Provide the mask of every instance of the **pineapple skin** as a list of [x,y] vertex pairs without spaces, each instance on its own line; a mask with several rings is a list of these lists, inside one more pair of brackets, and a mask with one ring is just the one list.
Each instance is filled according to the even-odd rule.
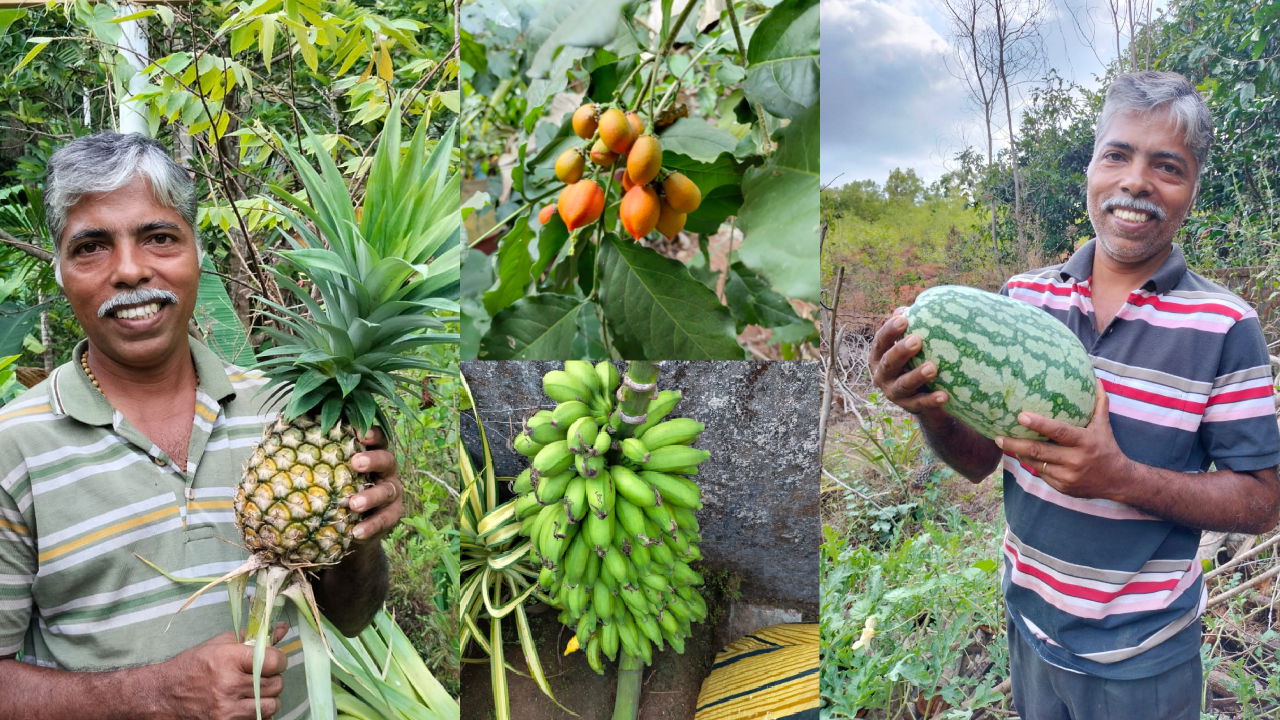
[[279,416],[274,423],[265,427],[263,437],[249,459],[234,499],[235,521],[247,548],[253,553],[267,556],[273,564],[294,567],[336,564],[348,552],[360,515],[348,508],[350,497],[367,485],[367,477],[350,469],[351,456],[363,449],[352,426],[340,421],[324,434],[313,416],[303,415],[289,422]]

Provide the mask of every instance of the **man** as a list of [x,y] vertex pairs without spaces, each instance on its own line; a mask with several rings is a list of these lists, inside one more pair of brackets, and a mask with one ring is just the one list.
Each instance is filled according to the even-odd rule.
[[927,439],[941,458],[976,483],[1002,463],[1006,517],[1004,581],[1015,708],[1025,720],[1133,718],[1198,718],[1201,691],[1200,622],[1205,603],[1201,567],[1195,559],[1200,529],[1260,533],[1276,525],[1280,492],[1276,471],[1280,451],[1266,348],[1255,312],[1242,300],[1187,269],[1181,251],[1171,242],[1193,203],[1213,132],[1207,109],[1191,84],[1177,74],[1146,72],[1118,77],[1108,90],[1087,175],[1087,206],[1096,236],[1063,264],[1013,277],[1002,292],[1042,308],[1074,330],[1091,356],[1098,379],[1098,398],[1089,426],[1080,429],[1025,412],[1018,419],[1053,442],[983,437],[944,413],[945,393],[924,387],[938,372],[931,362],[909,371],[906,361],[920,350],[920,338],[905,334],[906,318],[893,317],[876,336],[871,355],[875,382],[891,400],[917,416]]
[[[0,410],[0,718],[253,718],[252,649],[234,639],[225,588],[201,596],[189,609],[175,613],[194,588],[165,579],[140,561],[139,556],[184,577],[220,576],[246,559],[232,517],[232,496],[242,468],[270,415],[257,391],[264,381],[224,363],[186,333],[198,293],[200,251],[195,233],[195,198],[191,180],[155,140],[108,132],[71,142],[51,159],[44,197],[59,283],[87,337],[49,378]],[[385,596],[388,574],[379,541],[402,517],[401,487],[381,433],[373,432],[351,465],[374,476],[376,483],[352,498],[349,506],[364,513],[351,554],[338,565],[321,571],[315,585],[320,606],[337,626],[352,635],[370,620]],[[264,717],[305,718],[305,685],[299,656],[268,648],[262,685]],[[285,628],[277,626],[274,642],[282,642]]]

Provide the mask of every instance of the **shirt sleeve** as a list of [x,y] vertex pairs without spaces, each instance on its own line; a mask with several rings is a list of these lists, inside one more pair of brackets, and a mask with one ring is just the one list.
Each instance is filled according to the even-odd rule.
[[30,484],[24,458],[12,449],[0,446],[0,658],[17,654],[21,648],[30,623],[33,603],[32,587],[37,567],[36,549],[32,528]]
[[1243,472],[1273,467],[1280,463],[1280,430],[1277,425],[1273,380],[1265,341],[1257,317],[1247,317],[1235,323],[1228,332],[1219,361],[1219,368],[1208,397],[1199,433],[1204,449],[1217,468]]

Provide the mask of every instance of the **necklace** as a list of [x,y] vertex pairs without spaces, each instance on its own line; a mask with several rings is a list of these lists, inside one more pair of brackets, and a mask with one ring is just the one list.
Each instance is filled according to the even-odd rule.
[[[105,393],[103,392],[97,379],[89,365],[87,359],[87,349],[80,357],[80,363],[84,371],[87,378],[96,390],[105,397]],[[199,378],[198,371],[195,371],[195,377],[197,388],[199,383]]]
[[80,363],[85,373],[87,378],[99,393],[105,395],[102,390],[98,381],[90,367],[87,360],[87,349],[80,357]]

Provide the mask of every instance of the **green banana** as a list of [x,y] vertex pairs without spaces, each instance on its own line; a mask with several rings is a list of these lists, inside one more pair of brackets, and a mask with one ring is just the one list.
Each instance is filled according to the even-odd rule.
[[544,446],[543,444],[536,442],[527,432],[523,432],[514,437],[512,445],[516,452],[527,457],[534,457]]
[[618,522],[630,539],[635,539],[644,534],[644,525],[645,515],[643,510],[625,498],[616,501],[614,510],[617,515]]
[[566,438],[572,451],[581,454],[587,454],[593,447],[598,430],[595,420],[589,416],[583,416],[574,421],[569,427]]
[[572,377],[585,388],[594,395],[601,395],[603,387],[600,378],[596,372],[594,366],[589,362],[578,360],[566,360],[564,364],[564,372]]
[[591,547],[581,538],[575,536],[575,540],[570,546],[565,555],[565,560],[563,570],[563,581],[568,584],[573,585],[579,584],[586,569],[591,553]]
[[610,474],[606,472],[600,472],[594,477],[586,479],[587,501],[592,513],[601,517],[608,515],[613,511],[616,502],[615,493]]
[[562,471],[570,467],[573,462],[573,454],[569,451],[568,441],[560,440],[544,446],[533,459],[532,464],[533,469],[541,476],[545,477]]
[[661,390],[649,402],[645,415],[645,422],[637,426],[631,434],[633,436],[639,436],[662,421],[674,408],[683,396],[678,390]]
[[595,370],[600,381],[601,387],[601,392],[607,397],[613,397],[620,383],[621,376],[615,365],[610,361],[607,360],[598,362],[595,366]]
[[666,473],[646,470],[639,473],[639,477],[650,484],[660,493],[664,505],[675,505],[683,508],[698,509],[702,507],[699,486],[691,480]]
[[691,444],[705,429],[705,424],[691,418],[677,418],[664,421],[650,428],[639,438],[649,450],[676,444],[685,445]]
[[593,513],[588,515],[583,524],[583,532],[596,554],[603,557],[611,546],[614,529],[614,518],[612,514],[602,518]]
[[567,439],[567,429],[576,421],[591,414],[590,408],[583,402],[574,400],[560,403],[552,412],[550,423],[556,428],[565,432],[561,439]]
[[629,460],[637,464],[643,464],[647,462],[650,457],[648,449],[643,442],[633,437],[624,439],[620,442],[620,448],[624,456]]
[[605,455],[610,449],[612,445],[612,436],[606,431],[608,427],[599,427],[595,440],[591,449],[591,453],[598,456]]
[[601,639],[598,635],[592,635],[588,641],[586,647],[586,656],[589,667],[599,675],[603,675],[605,671],[602,658]]
[[594,587],[592,601],[592,606],[595,610],[599,618],[603,621],[607,621],[613,616],[614,608],[614,594],[603,583],[597,583]]
[[531,470],[526,467],[512,482],[512,491],[521,495],[528,493],[532,491]]
[[543,378],[543,390],[546,395],[557,402],[561,403],[575,400],[583,402],[589,402],[591,398],[591,392],[589,387],[585,386],[577,379],[565,371],[561,370],[551,370]]
[[655,490],[631,470],[621,465],[613,465],[609,470],[617,493],[641,508],[651,507],[657,504],[658,498]]
[[643,469],[661,472],[674,470],[690,466],[695,467],[710,457],[710,453],[704,450],[680,445],[673,445],[651,450],[647,460],[642,463]]
[[541,477],[538,484],[535,494],[540,504],[549,506],[554,503],[558,503],[564,496],[568,486],[575,473],[569,469],[554,475]]
[[586,497],[586,479],[580,475],[574,475],[569,481],[564,492],[563,500],[567,507],[571,522],[577,523],[583,520],[588,510],[588,505]]
[[604,653],[611,661],[616,659],[619,646],[619,638],[617,625],[613,623],[605,623],[600,630],[601,640],[601,648]]

